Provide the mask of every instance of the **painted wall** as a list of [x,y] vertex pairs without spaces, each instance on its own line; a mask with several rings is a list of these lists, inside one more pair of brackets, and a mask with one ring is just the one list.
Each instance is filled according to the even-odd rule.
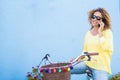
[[[89,22],[88,24],[87,13],[88,11],[94,8],[101,7],[106,8],[109,12],[112,18],[113,26],[112,24],[114,36],[114,51],[113,58],[111,66],[112,68],[113,74],[120,72],[120,66],[119,62],[120,58],[119,52],[120,54],[120,47],[119,43],[120,39],[119,37],[120,33],[119,29],[120,25],[119,23],[120,19],[119,10],[119,0],[99,0],[101,1],[96,0],[92,1],[86,0],[80,1],[82,0],[0,0],[0,79],[3,80],[27,80],[26,75],[26,73],[32,70],[31,66],[35,66],[38,65],[41,60],[44,56],[45,54],[49,53],[51,56],[51,60],[54,62],[67,62],[72,58],[78,56],[82,50],[84,40],[84,36],[86,32],[90,27]],[[86,79],[85,78],[85,76],[81,75],[73,75],[71,80],[78,80],[78,78]]]

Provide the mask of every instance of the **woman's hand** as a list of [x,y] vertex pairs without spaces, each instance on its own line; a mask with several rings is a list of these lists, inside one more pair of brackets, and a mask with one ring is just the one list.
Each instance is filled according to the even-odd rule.
[[100,24],[100,26],[98,30],[99,37],[102,37],[103,36],[102,32],[104,28],[104,24],[105,25],[102,21],[98,24]]
[[78,59],[77,61],[78,63],[85,58],[85,55],[81,55]]

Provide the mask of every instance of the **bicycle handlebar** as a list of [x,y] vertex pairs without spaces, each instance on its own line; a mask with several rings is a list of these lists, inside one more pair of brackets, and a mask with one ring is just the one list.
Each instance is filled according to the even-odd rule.
[[91,56],[99,55],[99,53],[95,52],[90,53],[86,52],[83,52],[85,53],[79,56],[74,60],[70,63],[74,63],[79,59],[84,59],[86,55],[88,57],[88,61],[92,60],[91,59]]

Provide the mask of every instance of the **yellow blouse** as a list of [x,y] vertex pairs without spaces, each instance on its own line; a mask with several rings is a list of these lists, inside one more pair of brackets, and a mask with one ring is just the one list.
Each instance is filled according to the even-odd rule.
[[111,30],[109,29],[108,29],[104,31],[103,32],[102,42],[101,39],[99,36],[100,35],[97,35],[93,36],[90,31],[87,32],[85,37],[84,46],[84,51],[91,52],[91,53],[94,52],[98,52],[99,54],[100,55],[92,56],[91,55],[92,60],[90,61],[86,61],[86,64],[91,67],[95,69],[103,70],[106,71],[111,74],[111,70],[110,65],[111,60],[113,51],[113,35]]

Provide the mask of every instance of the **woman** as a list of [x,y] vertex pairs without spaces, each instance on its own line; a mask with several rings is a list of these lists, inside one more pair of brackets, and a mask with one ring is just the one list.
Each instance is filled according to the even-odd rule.
[[[86,73],[86,70],[90,70],[91,71],[93,80],[108,80],[108,74],[111,74],[111,71],[110,64],[113,51],[113,36],[111,28],[111,19],[109,13],[103,8],[96,8],[98,9],[94,9],[90,11],[88,15],[89,17],[89,21],[91,25],[91,26],[90,30],[86,33],[84,44],[84,49],[83,51],[87,52],[92,53],[96,52],[100,54],[96,56],[91,56],[92,60],[90,61],[86,61],[78,64],[74,66],[73,71],[72,69],[71,74],[81,74]],[[75,61],[79,62],[80,60],[80,58],[79,58]]]

